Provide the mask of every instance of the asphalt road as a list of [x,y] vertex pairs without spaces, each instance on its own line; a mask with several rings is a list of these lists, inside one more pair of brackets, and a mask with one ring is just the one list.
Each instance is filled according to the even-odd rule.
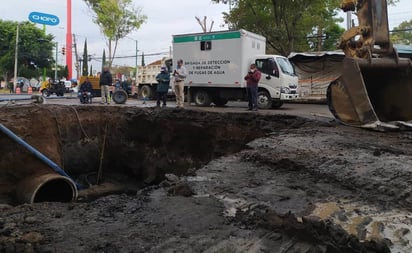
[[[199,107],[192,104],[190,106],[186,104],[186,109],[207,111],[216,112],[226,112],[270,114],[285,114],[301,116],[313,118],[326,119],[332,119],[333,117],[326,104],[290,103],[286,103],[279,109],[260,110],[257,112],[253,112],[247,111],[247,102],[230,102],[224,107],[217,107],[213,106],[205,107]],[[19,95],[11,94],[0,94],[0,106],[9,106],[21,104],[26,104],[35,102],[30,97],[30,95],[23,94]],[[100,98],[93,98],[93,104],[84,106],[135,106],[144,108],[145,107],[155,107],[156,105],[155,101],[145,101],[132,98],[129,98],[125,104],[119,105],[113,103],[109,105],[104,105],[100,104]],[[46,99],[45,103],[48,104],[73,105],[80,105],[79,99],[74,94],[66,93],[64,97],[59,97],[52,95]],[[175,100],[169,100],[167,107],[175,107]]]

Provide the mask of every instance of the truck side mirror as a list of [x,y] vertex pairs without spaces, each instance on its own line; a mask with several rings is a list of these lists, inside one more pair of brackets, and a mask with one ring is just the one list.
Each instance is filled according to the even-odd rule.
[[271,78],[270,74],[269,76],[268,74],[266,77],[267,80],[270,80]]

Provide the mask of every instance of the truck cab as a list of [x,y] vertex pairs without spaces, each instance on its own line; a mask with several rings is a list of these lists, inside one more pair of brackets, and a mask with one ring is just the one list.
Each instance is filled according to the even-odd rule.
[[284,101],[293,100],[298,98],[297,89],[298,79],[293,66],[286,57],[275,55],[262,55],[255,58],[254,62],[258,69],[262,74],[258,90],[258,104],[260,108],[278,108],[282,105]]

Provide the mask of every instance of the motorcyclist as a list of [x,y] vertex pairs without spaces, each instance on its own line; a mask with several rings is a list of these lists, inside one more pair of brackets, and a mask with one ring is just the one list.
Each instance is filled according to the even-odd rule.
[[91,102],[92,92],[92,86],[91,82],[90,82],[88,77],[86,77],[85,81],[80,85],[79,92],[79,97],[80,101],[83,105],[85,103],[89,103]]

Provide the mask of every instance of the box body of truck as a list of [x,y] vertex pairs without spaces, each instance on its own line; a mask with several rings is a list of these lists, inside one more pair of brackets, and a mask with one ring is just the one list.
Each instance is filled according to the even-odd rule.
[[[137,70],[138,74],[137,76],[137,80],[140,96],[143,100],[150,99],[155,99],[156,95],[156,91],[158,83],[157,84],[156,77],[159,73],[162,67],[166,67],[169,73],[173,72],[172,71],[172,59],[169,57],[165,57],[160,60],[151,63],[145,66],[139,66]],[[173,92],[170,87],[168,95],[172,96]]]
[[185,85],[190,101],[194,101],[197,105],[206,106],[213,102],[219,106],[226,104],[230,100],[246,100],[247,96],[246,84],[244,78],[249,70],[250,64],[255,63],[262,74],[258,90],[258,104],[260,108],[280,107],[285,100],[297,99],[296,91],[298,80],[293,68],[287,58],[276,55],[265,55],[266,39],[260,35],[243,30],[225,31],[193,34],[173,35],[173,63],[176,64],[177,60],[182,59],[188,71],[188,75],[185,81]]

